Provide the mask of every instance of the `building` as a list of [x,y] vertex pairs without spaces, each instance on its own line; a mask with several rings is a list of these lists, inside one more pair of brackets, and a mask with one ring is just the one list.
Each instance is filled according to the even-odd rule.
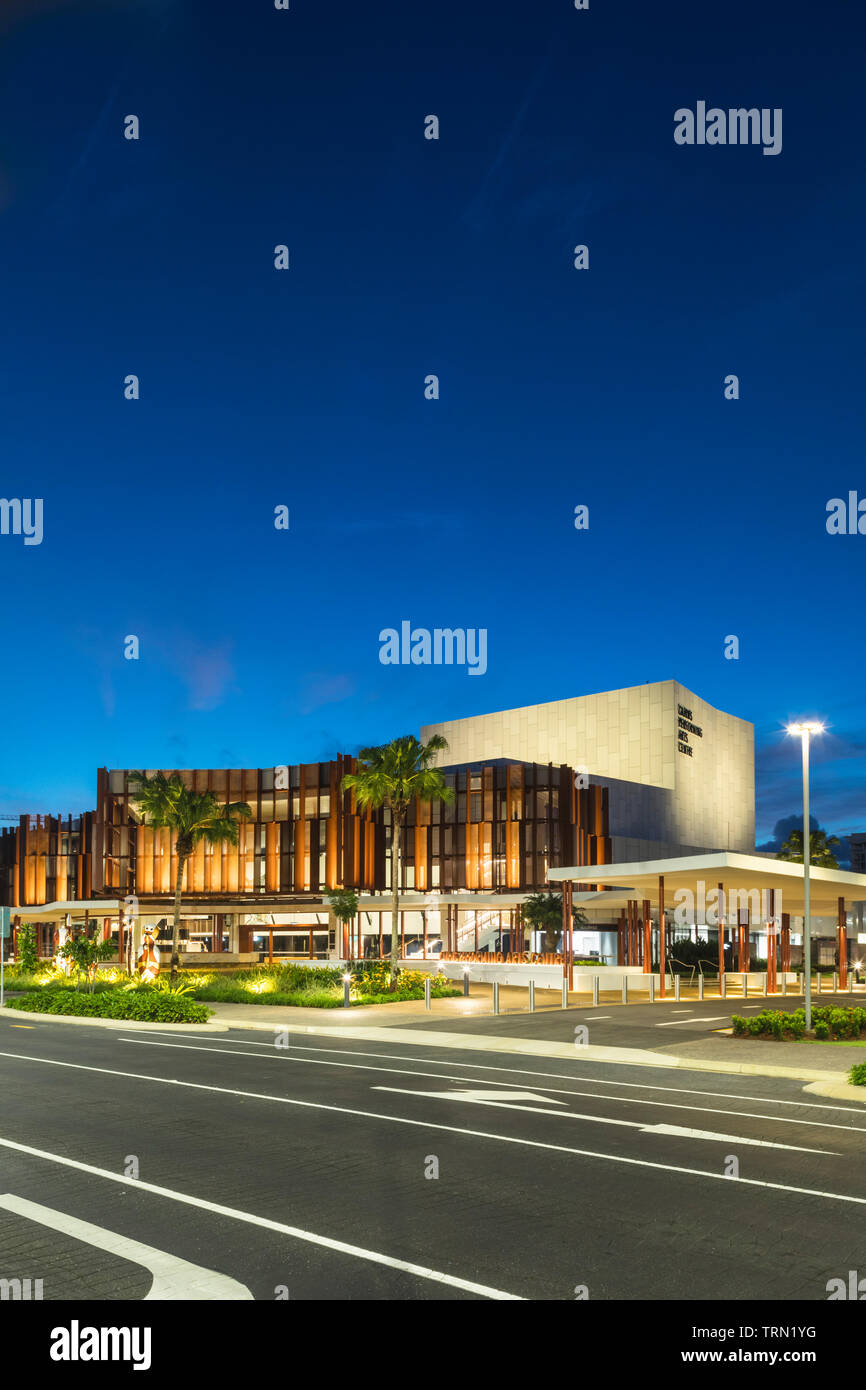
[[[449,742],[442,769],[455,794],[453,805],[418,805],[410,811],[403,852],[400,924],[402,955],[427,957],[454,951],[506,953],[525,947],[517,912],[528,894],[547,890],[549,871],[565,866],[594,866],[715,850],[754,850],[754,766],[752,725],[715,709],[673,680],[424,727],[422,739],[441,732]],[[390,828],[387,811],[362,811],[340,784],[355,761],[343,753],[328,762],[266,768],[179,770],[190,789],[212,791],[220,800],[249,802],[253,817],[239,825],[238,845],[200,845],[187,866],[183,906],[183,948],[202,957],[258,958],[260,954],[319,958],[390,951]],[[0,831],[0,900],[39,926],[42,954],[53,952],[60,928],[75,920],[99,920],[123,953],[129,935],[171,919],[177,859],[170,834],[138,823],[128,770],[98,770],[94,810],[76,816],[23,815],[16,827]],[[348,938],[329,911],[327,893],[339,887],[356,890],[362,908]],[[579,948],[598,949],[599,938],[587,933]]]
[[866,833],[854,833],[849,836],[850,852],[850,870],[855,873],[866,873]]
[[609,789],[613,860],[623,862],[717,850],[753,853],[755,818],[754,728],[750,722],[718,710],[674,680],[428,725],[420,731],[423,740],[440,733],[448,740],[447,761],[499,758],[564,763]]
[[[183,905],[183,940],[187,952],[251,957],[263,952],[318,958],[349,953],[325,900],[331,889],[355,889],[362,909],[351,946],[367,955],[390,951],[390,829],[387,811],[361,811],[352,792],[341,791],[342,778],[357,765],[351,757],[340,755],[331,762],[260,769],[179,770],[188,788],[251,805],[252,818],[239,824],[238,845],[200,845],[187,865]],[[403,954],[427,956],[445,950],[500,949],[504,940],[517,945],[517,909],[528,893],[546,890],[548,869],[562,863],[604,863],[610,856],[607,789],[578,786],[570,768],[502,760],[444,769],[445,780],[454,790],[453,804],[422,804],[410,809],[403,853],[401,932]],[[121,916],[133,918],[138,927],[162,923],[171,916],[177,861],[171,833],[138,823],[128,770],[98,770],[96,809],[77,817],[21,816],[18,826],[0,830],[0,896],[38,927],[41,954],[52,954],[61,924],[74,915],[102,921],[104,931],[117,939],[119,957],[124,949]]]

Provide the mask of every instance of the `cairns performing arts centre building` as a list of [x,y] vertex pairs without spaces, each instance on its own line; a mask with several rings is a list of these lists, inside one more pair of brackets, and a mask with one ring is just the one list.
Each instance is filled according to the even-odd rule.
[[[401,956],[414,960],[488,953],[494,961],[543,943],[526,939],[518,911],[528,895],[553,887],[549,873],[576,865],[574,891],[600,889],[587,913],[590,924],[575,931],[574,951],[616,963],[634,940],[621,903],[605,905],[611,882],[594,880],[592,869],[725,851],[754,857],[754,726],[717,709],[672,680],[425,726],[419,736],[444,735],[449,747],[439,760],[455,796],[450,804],[419,804],[411,811],[404,841],[400,909]],[[387,810],[364,810],[340,783],[356,762],[339,753],[329,762],[250,769],[177,770],[192,789],[210,789],[220,800],[249,802],[253,818],[240,824],[238,845],[200,844],[187,865],[181,937],[183,950],[199,961],[376,956],[390,951],[390,830]],[[13,920],[36,925],[41,955],[52,955],[64,930],[85,922],[116,940],[119,960],[140,947],[142,930],[149,925],[166,941],[172,914],[176,861],[172,833],[142,824],[136,815],[129,770],[97,770],[95,808],[78,815],[28,814],[0,833],[0,901],[12,908]],[[352,888],[360,901],[356,921],[342,925],[329,910],[328,892]]]

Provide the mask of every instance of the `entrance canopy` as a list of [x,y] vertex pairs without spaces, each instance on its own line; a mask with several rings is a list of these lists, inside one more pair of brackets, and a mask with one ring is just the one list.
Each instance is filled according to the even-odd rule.
[[[722,885],[726,893],[771,890],[776,892],[775,912],[802,916],[804,911],[804,865],[770,858],[724,851],[662,860],[604,865],[582,865],[549,870],[549,882],[593,882],[614,890],[574,894],[573,901],[584,906],[622,908],[629,899],[657,901],[661,878],[667,907],[675,906],[675,894],[681,890],[708,894]],[[866,901],[866,875],[812,866],[810,870],[811,915],[836,917],[840,897],[848,903]]]
[[118,914],[124,907],[123,900],[107,899],[91,900],[55,901],[47,904],[15,906],[10,907],[11,917],[19,917],[24,921],[31,919],[38,922],[63,920],[67,915],[76,919],[83,919],[86,912],[94,920],[104,917],[110,917]]

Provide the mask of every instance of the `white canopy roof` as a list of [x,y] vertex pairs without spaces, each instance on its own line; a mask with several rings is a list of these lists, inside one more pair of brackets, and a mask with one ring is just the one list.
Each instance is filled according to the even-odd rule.
[[[781,898],[774,911],[802,915],[804,908],[804,865],[765,857],[724,851],[662,860],[604,865],[583,865],[553,869],[548,872],[549,882],[589,882],[618,890],[611,892],[575,894],[575,901],[608,907],[620,907],[628,899],[648,899],[657,906],[660,876],[664,879],[665,906],[673,906],[676,890],[687,889],[697,893],[702,882],[707,893],[722,884],[726,892],[774,889]],[[866,875],[812,866],[810,870],[811,912],[816,915],[836,915],[840,896],[848,903],[866,901]]]

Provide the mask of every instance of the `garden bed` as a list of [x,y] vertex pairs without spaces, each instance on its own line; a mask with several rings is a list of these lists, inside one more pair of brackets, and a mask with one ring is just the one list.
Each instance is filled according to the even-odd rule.
[[812,1009],[813,1034],[807,1035],[804,1009],[788,1013],[771,1010],[764,1010],[750,1018],[734,1015],[732,1020],[734,1038],[761,1038],[778,1041],[802,1040],[832,1042],[856,1042],[866,1039],[866,1008],[850,1007],[819,1007]]
[[83,993],[68,987],[39,989],[9,1000],[7,1007],[24,1012],[137,1021],[206,1024],[213,1011],[187,996],[160,989],[140,988],[130,989],[114,986],[92,993]]

